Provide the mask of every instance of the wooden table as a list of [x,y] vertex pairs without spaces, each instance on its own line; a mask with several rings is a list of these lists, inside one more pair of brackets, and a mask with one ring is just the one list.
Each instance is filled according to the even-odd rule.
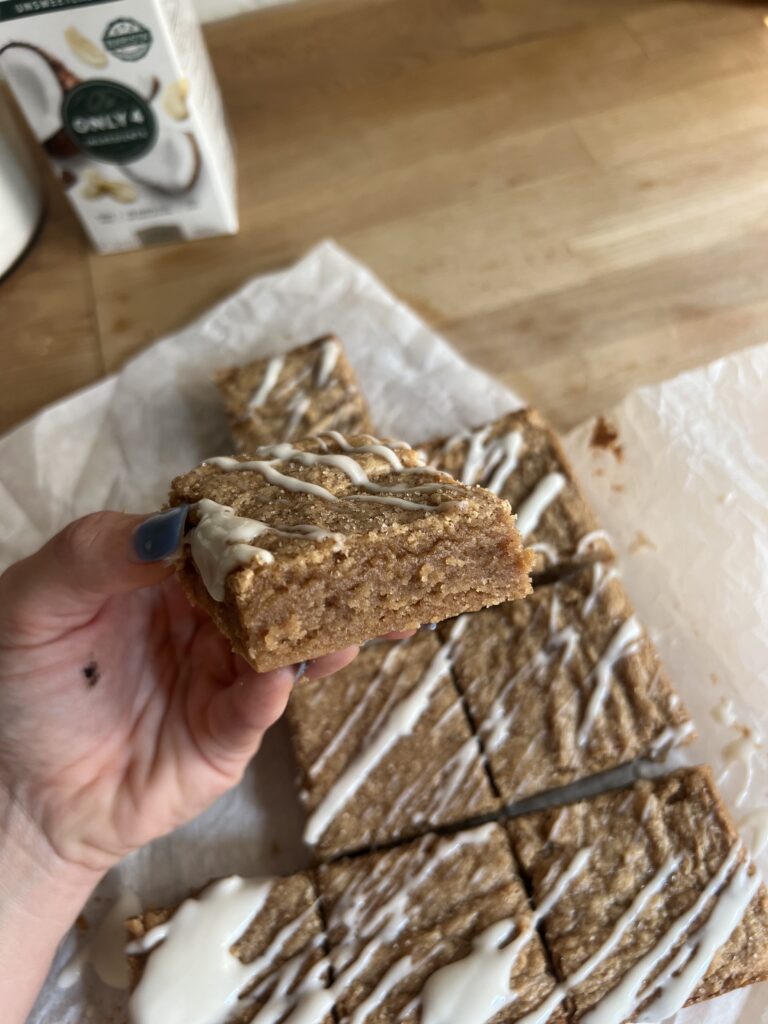
[[111,371],[157,336],[190,320],[250,276],[290,263],[320,238],[332,237],[358,257],[472,360],[521,390],[564,428],[605,407],[630,389],[765,339],[768,334],[768,32],[763,22],[768,4],[634,0],[320,0],[269,10],[211,26],[206,32],[238,143],[243,229],[238,237],[109,257],[91,255],[62,197],[52,190],[50,214],[39,242],[19,270],[0,286],[0,428],[7,428],[44,404]]

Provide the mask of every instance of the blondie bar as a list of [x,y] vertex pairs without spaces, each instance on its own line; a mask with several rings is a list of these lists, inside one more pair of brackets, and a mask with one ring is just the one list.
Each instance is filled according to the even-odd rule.
[[432,633],[421,633],[403,642],[377,642],[363,649],[356,661],[334,676],[320,680],[303,680],[293,690],[287,713],[296,759],[300,768],[302,800],[309,814],[304,838],[324,857],[410,837],[431,827],[447,825],[497,808],[482,762],[477,739],[472,735],[450,676],[450,650]]
[[282,354],[241,366],[219,371],[215,379],[224,401],[234,439],[240,452],[248,453],[261,446],[304,437],[326,430],[337,430],[344,434],[368,433],[373,429],[366,404],[339,339],[331,334]]
[[526,601],[507,604],[464,617],[464,628],[458,639],[454,659],[454,674],[484,747],[492,778],[505,804],[616,767],[641,756],[652,757],[693,738],[693,726],[682,703],[671,686],[646,631],[639,624],[613,565],[598,562],[548,586],[539,586]]
[[583,496],[556,435],[535,409],[525,409],[505,416],[483,427],[419,445],[430,464],[449,473],[467,484],[480,484],[508,500],[517,516],[517,526],[523,538],[536,554],[534,572],[569,570],[575,564],[613,558],[613,552],[609,541]]
[[328,992],[329,970],[313,881],[307,873],[283,878],[247,880],[235,876],[214,882],[195,897],[186,900],[177,908],[149,911],[126,922],[132,941],[128,947],[134,987],[130,1002],[131,1024],[165,1024],[168,1020],[203,1021],[228,1019],[243,1024],[254,1019],[280,1021],[290,1014],[292,1019],[312,1020],[313,1024],[331,1024],[332,1000]]
[[[387,851],[345,860],[319,868],[319,887],[327,928],[338,1019],[359,1024],[512,1024],[549,997],[555,988],[522,884],[516,872],[502,827],[493,824],[441,838],[431,835]],[[563,1020],[559,1006],[540,1023]]]
[[542,1014],[569,999],[573,1008],[572,1019],[592,1022],[659,1021],[674,1016],[681,1007],[768,978],[768,897],[717,794],[708,768],[693,768],[577,803],[517,818],[508,824],[514,847],[533,892],[534,906],[544,907],[543,934],[561,983],[541,1004]]
[[402,442],[384,443],[366,434],[348,439],[333,431],[318,437],[259,449],[249,458],[216,457],[172,482],[171,505],[189,504],[189,527],[179,564],[179,577],[189,596],[209,613],[234,646],[257,670],[267,670],[313,658],[394,630],[402,630],[525,595],[529,590],[530,553],[524,550],[507,503],[489,491],[460,484],[444,473],[424,466],[416,452]]

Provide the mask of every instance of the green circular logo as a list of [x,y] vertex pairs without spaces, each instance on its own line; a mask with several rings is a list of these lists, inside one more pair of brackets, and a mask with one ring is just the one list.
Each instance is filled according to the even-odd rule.
[[152,36],[148,28],[132,18],[125,17],[116,19],[109,23],[105,31],[102,41],[107,51],[123,61],[138,61],[146,55],[152,43]]
[[62,109],[62,119],[68,134],[82,152],[102,161],[121,164],[135,160],[144,155],[154,144],[157,133],[155,117],[146,101],[130,88],[112,81],[92,79],[78,85],[65,94]]

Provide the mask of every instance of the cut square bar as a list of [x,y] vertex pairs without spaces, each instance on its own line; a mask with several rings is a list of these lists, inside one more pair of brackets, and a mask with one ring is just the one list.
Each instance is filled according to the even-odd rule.
[[[443,838],[432,835],[388,851],[344,860],[319,868],[319,887],[327,925],[338,1020],[366,1024],[479,1022],[512,1024],[548,997],[555,988],[522,884],[517,874],[502,827],[492,824]],[[559,1008],[540,1023],[565,1020]]]
[[517,525],[523,539],[535,552],[534,572],[567,570],[577,564],[613,558],[613,552],[609,541],[581,492],[558,438],[538,412],[530,408],[506,415],[483,427],[419,445],[430,464],[469,484],[479,484],[507,499],[517,516]]
[[444,826],[495,810],[498,805],[485,772],[477,740],[471,732],[450,675],[450,650],[432,633],[421,633],[403,642],[377,642],[363,649],[356,661],[332,677],[320,680],[302,680],[293,690],[287,715],[301,778],[301,797],[309,816],[304,839],[324,857],[408,838],[431,827]]
[[262,446],[314,435],[327,430],[335,430],[348,435],[370,433],[373,429],[365,401],[339,339],[332,335],[328,335],[279,355],[219,371],[214,378],[223,398],[235,442],[240,452],[248,453]]
[[701,766],[566,806],[523,816],[508,823],[514,847],[533,891],[534,906],[544,907],[543,934],[562,985],[543,1005],[546,1010],[567,994],[574,1008],[573,1019],[597,1024],[668,1019],[684,1006],[768,978],[768,898],[712,782],[710,770]]
[[654,757],[694,737],[693,724],[661,665],[651,641],[638,622],[613,565],[595,563],[554,584],[538,587],[526,601],[508,604],[465,617],[455,651],[454,674],[486,752],[491,775],[503,801],[507,804],[621,765],[640,757]]
[[[134,987],[129,1005],[132,1024],[153,1024],[167,1020],[236,1020],[244,1024],[254,1018],[280,1020],[287,1014],[313,1011],[310,1019],[318,1024],[331,1024],[332,999],[327,990],[329,975],[322,924],[317,910],[317,897],[312,878],[306,873],[283,878],[259,879],[226,878],[210,884],[202,892],[174,908],[147,911],[129,920],[126,925],[132,940],[128,948]],[[233,1019],[226,1011],[237,1011]]]
[[384,443],[365,435],[348,439],[332,433],[302,441],[260,449],[252,458],[214,458],[172,482],[170,504],[190,504],[187,536],[179,562],[179,577],[188,595],[210,614],[236,650],[257,670],[264,671],[310,659],[395,630],[402,630],[526,595],[531,554],[524,550],[507,503],[488,491],[459,484],[446,474],[423,466],[421,457],[403,442]]

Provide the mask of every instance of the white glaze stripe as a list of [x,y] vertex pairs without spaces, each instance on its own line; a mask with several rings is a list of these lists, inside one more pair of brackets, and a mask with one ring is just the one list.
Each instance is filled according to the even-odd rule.
[[290,418],[285,430],[285,437],[289,440],[293,439],[297,429],[301,421],[311,404],[310,399],[302,390],[299,390],[289,403],[286,410],[290,413]]
[[[626,1019],[637,1005],[639,993],[658,966],[684,937],[692,925],[704,910],[708,902],[721,889],[739,856],[740,849],[738,843],[732,849],[719,868],[692,906],[677,919],[653,948],[634,964],[617,985],[608,993],[583,1017],[583,1024],[609,1024]],[[723,934],[720,943],[725,942],[729,935]]]
[[266,533],[312,540],[333,540],[335,551],[344,543],[343,535],[305,524],[278,528],[254,519],[237,516],[231,507],[219,504],[209,499],[202,499],[190,507],[198,514],[198,522],[184,540],[190,545],[192,557],[205,586],[213,600],[222,601],[225,595],[225,581],[229,573],[254,562],[265,565],[275,561],[272,552],[249,543]]
[[[300,450],[286,443],[260,448],[258,454],[266,457],[253,460],[239,461],[232,457],[217,457],[206,460],[205,465],[211,465],[226,472],[251,471],[260,473],[270,483],[290,491],[307,493],[328,501],[337,502],[340,498],[322,486],[282,473],[274,465],[280,462],[294,462],[304,466],[327,465],[345,474],[352,483],[368,493],[364,495],[357,494],[341,495],[345,499],[369,501],[374,500],[408,510],[435,511],[445,507],[445,501],[434,506],[392,496],[401,493],[428,494],[458,487],[448,481],[442,484],[379,484],[370,480],[360,464],[348,454],[313,453]],[[342,452],[370,452],[385,458],[393,467],[404,473],[412,473],[412,468],[405,469],[394,451],[374,438],[370,438],[371,444],[357,447],[349,445],[341,435],[332,431],[325,434],[341,441]],[[419,467],[416,472],[429,472]]]
[[450,651],[444,645],[438,652],[414,689],[394,709],[380,729],[349,763],[309,818],[305,827],[304,840],[313,846],[322,836],[335,816],[399,739],[411,732],[425,711],[435,687],[448,671],[451,663]]
[[139,952],[151,948],[155,941],[163,942],[147,960],[141,980],[130,1000],[131,1019],[135,1024],[218,1024],[237,1003],[239,994],[255,976],[254,966],[244,964],[230,953],[230,948],[241,936],[250,922],[262,909],[272,888],[269,881],[250,881],[234,876],[213,884],[199,898],[185,901],[167,924],[149,932],[141,942],[130,945],[128,950]]
[[562,490],[566,483],[565,477],[559,473],[551,473],[541,479],[532,492],[517,509],[517,527],[523,539],[527,538],[537,527],[542,516]]
[[267,364],[263,378],[259,387],[250,399],[248,403],[248,409],[251,410],[258,408],[262,405],[274,387],[278,379],[284,363],[284,356],[280,355],[272,358]]
[[501,492],[509,477],[517,467],[520,455],[523,449],[523,438],[519,432],[512,432],[498,439],[497,446],[503,456],[502,460],[495,470],[486,488],[496,494]]
[[[564,982],[557,986],[543,1003],[520,1019],[517,1024],[544,1024],[565,999],[570,991],[589,977],[592,973],[613,951],[627,930],[642,913],[647,905],[665,885],[671,873],[676,869],[678,862],[676,858],[668,858],[649,883],[640,890],[630,906],[618,919],[606,941]],[[620,1016],[613,1018],[607,1018],[602,1023],[620,1024],[626,1017]],[[587,1016],[582,1020],[586,1024]]]
[[340,351],[340,346],[338,341],[333,338],[326,341],[321,347],[317,363],[317,368],[315,378],[315,386],[321,389],[327,386],[331,374],[337,362]]
[[594,680],[594,687],[590,697],[578,735],[578,743],[582,746],[587,742],[593,725],[603,706],[609,690],[615,664],[631,653],[642,636],[642,630],[635,616],[629,616],[617,630],[591,673]]

